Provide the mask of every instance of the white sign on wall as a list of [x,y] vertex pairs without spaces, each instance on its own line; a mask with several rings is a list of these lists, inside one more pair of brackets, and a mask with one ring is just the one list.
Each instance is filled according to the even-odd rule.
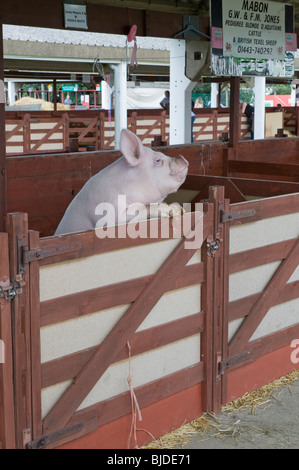
[[297,49],[297,36],[294,30],[294,7],[286,3],[263,0],[211,0],[211,70],[213,75],[230,76],[266,76],[291,78],[294,74],[294,53]]
[[65,28],[80,29],[88,29],[87,24],[87,22],[86,5],[82,4],[78,4],[64,3],[64,10]]
[[222,3],[223,27],[223,48],[225,56],[262,59],[268,58],[282,60],[285,54],[285,4],[279,2],[267,1],[237,0],[224,0]]

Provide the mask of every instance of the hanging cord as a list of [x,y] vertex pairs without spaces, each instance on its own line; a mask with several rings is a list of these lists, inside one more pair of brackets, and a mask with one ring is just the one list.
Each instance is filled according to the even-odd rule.
[[137,437],[137,415],[139,421],[142,421],[142,417],[136,396],[136,395],[132,386],[131,377],[131,347],[129,342],[127,342],[127,345],[129,353],[129,374],[127,380],[130,391],[131,399],[132,417],[130,433],[129,435],[127,448],[130,448],[130,446],[132,435],[134,436],[134,448],[138,448]]
[[144,429],[137,428],[137,415],[139,421],[142,421],[142,417],[141,413],[135,392],[132,386],[131,379],[131,347],[128,341],[127,344],[129,355],[129,374],[127,380],[130,391],[131,399],[132,416],[131,425],[130,431],[128,439],[127,448],[129,449],[130,447],[132,436],[134,436],[134,447],[132,448],[138,449],[137,431],[142,431],[146,433],[154,440],[156,439],[150,432]]
[[106,78],[105,72],[103,66],[100,61],[99,56],[95,57],[93,65],[93,72],[94,74],[96,70],[98,74],[99,74],[103,81],[107,81]]
[[138,66],[137,57],[137,40],[136,35],[137,29],[137,25],[132,23],[134,22],[132,20],[131,9],[127,7],[128,16],[129,18],[130,30],[127,36],[126,43],[126,50],[127,60],[128,58],[128,42],[134,41],[134,45],[131,59],[130,64],[133,68],[134,65]]
[[132,54],[131,59],[130,65],[133,66],[135,65],[138,66],[137,57],[137,39],[136,37],[137,27],[138,26],[134,25],[132,26],[131,27],[129,33],[127,37],[127,41],[129,42],[134,41],[134,45]]

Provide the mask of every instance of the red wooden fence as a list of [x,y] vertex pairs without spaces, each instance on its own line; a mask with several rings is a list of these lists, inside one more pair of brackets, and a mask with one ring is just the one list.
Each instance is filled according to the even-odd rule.
[[[104,110],[70,111],[45,112],[41,111],[23,112],[6,112],[6,149],[7,155],[26,154],[75,150],[81,151],[110,149],[114,149],[114,114]],[[169,139],[169,115],[163,110],[128,110],[128,128],[138,135],[145,145],[151,145],[157,136],[163,141],[167,143]],[[216,141],[222,138],[222,133],[229,133],[229,112],[225,109],[205,109],[195,109],[196,117],[193,128],[194,142],[211,141]],[[285,112],[286,122],[290,123],[289,130],[296,134],[295,108],[290,108]],[[250,135],[246,117],[242,116],[240,123],[240,139],[248,139]]]

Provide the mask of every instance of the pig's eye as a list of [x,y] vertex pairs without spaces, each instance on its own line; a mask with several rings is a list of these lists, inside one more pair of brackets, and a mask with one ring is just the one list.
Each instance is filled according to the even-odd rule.
[[158,157],[156,157],[154,162],[155,166],[161,166],[163,165],[163,161],[162,158]]

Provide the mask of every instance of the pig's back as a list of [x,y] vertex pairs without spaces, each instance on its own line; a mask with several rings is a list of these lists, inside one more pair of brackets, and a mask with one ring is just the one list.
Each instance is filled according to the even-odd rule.
[[91,178],[87,182],[69,205],[55,233],[57,235],[94,229],[97,222],[97,217],[95,213],[96,206],[102,202],[108,202],[115,203],[114,199],[115,195],[115,188],[112,188],[120,177],[118,166],[124,165],[121,158]]

